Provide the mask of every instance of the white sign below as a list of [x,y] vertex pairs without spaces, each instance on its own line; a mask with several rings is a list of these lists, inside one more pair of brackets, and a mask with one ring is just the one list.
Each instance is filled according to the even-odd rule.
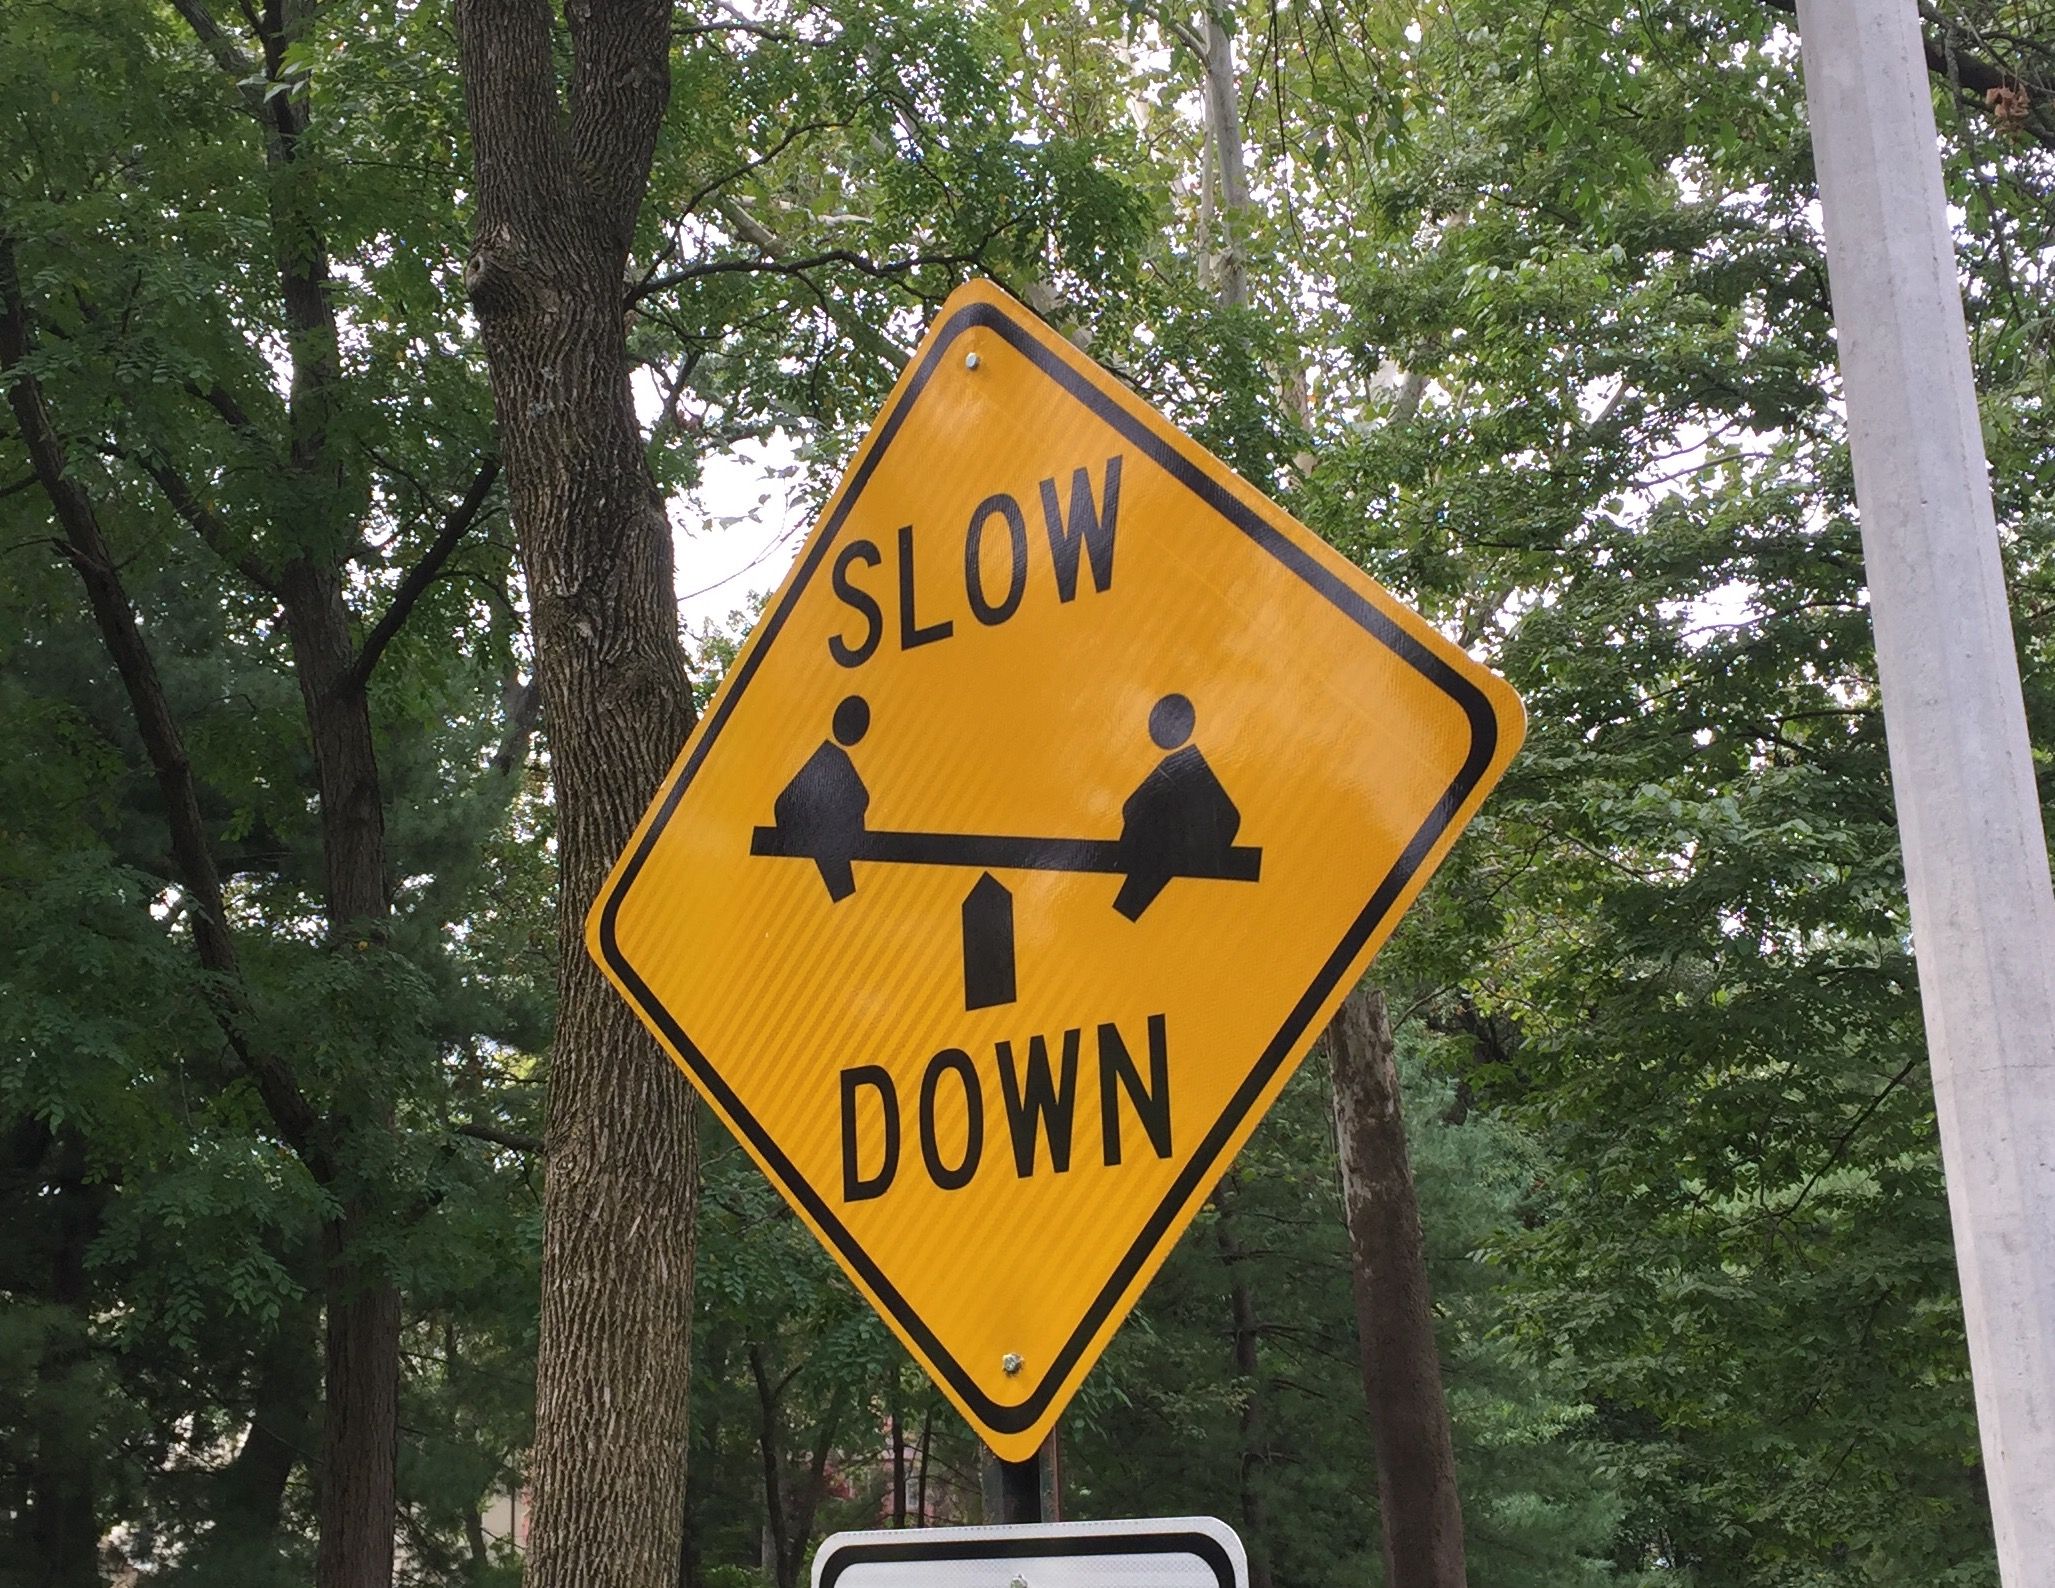
[[1187,1517],[994,1527],[920,1528],[836,1533],[823,1543],[814,1560],[811,1588],[1248,1588],[1247,1558],[1241,1542],[1232,1529],[1217,1519]]

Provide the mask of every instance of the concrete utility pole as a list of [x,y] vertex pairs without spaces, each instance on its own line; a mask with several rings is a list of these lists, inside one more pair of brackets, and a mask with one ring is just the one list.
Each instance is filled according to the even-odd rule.
[[2055,1585],[2055,912],[1941,177],[1929,83],[1914,0],[1798,0],[1804,65],[1886,721],[1984,1457],[2002,1576],[2009,1588]]

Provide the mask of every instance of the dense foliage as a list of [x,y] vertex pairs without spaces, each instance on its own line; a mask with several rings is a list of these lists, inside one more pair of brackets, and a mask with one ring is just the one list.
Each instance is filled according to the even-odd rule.
[[[776,432],[817,500],[935,304],[965,274],[994,275],[1519,686],[1532,724],[1514,772],[1378,965],[1399,1033],[1475,1581],[1509,1585],[1665,1581],[1780,1588],[1994,1581],[1876,688],[1791,15],[1760,0],[1272,4],[1219,13],[1238,49],[1249,200],[1217,201],[1190,18],[1141,6],[776,0],[678,8],[670,110],[625,294],[654,468],[687,535],[707,462]],[[464,296],[468,148],[444,0],[15,0],[0,10],[0,305],[10,327],[0,439],[0,1118],[0,1584],[307,1580],[337,1209],[351,1209],[351,1275],[401,1296],[400,1576],[416,1583],[512,1583],[532,1397],[541,1116],[553,991],[551,820],[521,586],[493,474],[490,402]],[[1159,1278],[1063,1429],[1065,1503],[1073,1515],[1216,1512],[1287,1588],[1375,1581],[1377,1521],[1323,1063],[1315,1057]],[[979,1515],[974,1442],[736,1149],[705,1141],[684,1583],[791,1588],[827,1529]],[[1929,21],[1942,135],[2036,747],[2055,748],[2051,228],[2055,217],[2055,15],[2022,0],[1962,0]],[[335,919],[306,658],[280,608],[278,571],[324,557],[365,652],[392,912],[363,930]],[[31,392],[97,515],[184,747],[241,955],[231,1024],[181,884],[162,780],[31,451]],[[281,1130],[238,1044],[281,1055],[338,1134],[322,1174]],[[280,283],[319,254],[339,329],[329,374]],[[1253,1302],[1257,1371],[1236,1366],[1231,1287]],[[298,108],[292,158],[267,147],[279,98]],[[732,631],[696,646],[704,686],[732,652]],[[56,1539],[97,1541],[98,1565],[63,1565]]]

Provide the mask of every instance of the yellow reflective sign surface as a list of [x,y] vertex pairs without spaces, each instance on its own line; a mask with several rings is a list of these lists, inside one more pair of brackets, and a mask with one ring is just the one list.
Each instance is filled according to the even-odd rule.
[[947,302],[606,885],[587,922],[592,954],[731,1129],[960,1410],[1003,1457],[1037,1446],[1150,1276],[1516,749],[1524,719],[1509,689],[995,287],[973,283]]

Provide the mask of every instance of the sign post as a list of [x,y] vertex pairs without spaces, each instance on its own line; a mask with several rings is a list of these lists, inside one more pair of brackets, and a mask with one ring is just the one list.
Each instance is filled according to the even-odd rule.
[[1024,1459],[1009,1461],[987,1452],[985,1478],[986,1520],[1006,1524],[1036,1524],[1060,1520],[1054,1453],[1054,1437]]
[[2003,1580],[2019,1588],[2047,1582],[2055,1553],[2055,1045],[2055,908],[1938,158],[1930,89],[1915,6],[1867,0],[1799,0],[1803,55],[1884,708],[1985,1466]]
[[591,910],[587,942],[602,968],[837,1261],[1000,1459],[1008,1514],[1040,1515],[1028,1462],[1154,1271],[1513,755],[1524,723],[1513,691],[1004,293],[974,282],[947,301]]

